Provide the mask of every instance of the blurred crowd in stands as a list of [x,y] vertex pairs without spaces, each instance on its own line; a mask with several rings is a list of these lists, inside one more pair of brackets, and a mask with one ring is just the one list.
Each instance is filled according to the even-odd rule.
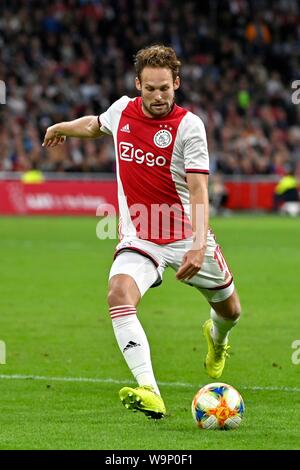
[[285,174],[292,163],[300,175],[300,107],[292,102],[292,82],[300,78],[300,3],[296,0],[221,0],[193,1],[154,0],[1,0],[0,31],[0,77],[7,85],[7,104],[0,106],[0,170],[24,171],[35,167],[45,171],[74,172],[114,172],[114,153],[111,139],[85,140],[69,139],[65,145],[50,149],[41,148],[45,129],[53,123],[74,119],[83,115],[99,114],[123,94],[135,97],[133,57],[138,49],[154,43],[163,43],[174,47],[183,64],[181,73],[182,85],[177,95],[177,102],[200,116],[206,125],[211,161],[211,171],[230,175],[242,174],[246,175]]

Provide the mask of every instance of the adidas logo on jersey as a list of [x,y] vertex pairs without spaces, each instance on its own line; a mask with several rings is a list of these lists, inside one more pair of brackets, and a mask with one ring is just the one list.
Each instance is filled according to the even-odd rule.
[[124,125],[121,129],[121,132],[125,132],[130,133],[130,131],[129,124]]

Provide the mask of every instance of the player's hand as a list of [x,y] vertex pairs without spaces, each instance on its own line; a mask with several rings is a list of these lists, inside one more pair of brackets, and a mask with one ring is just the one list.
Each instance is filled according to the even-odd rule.
[[184,256],[181,265],[178,270],[175,277],[179,280],[187,280],[191,279],[195,275],[196,275],[201,268],[203,261],[205,252],[205,248],[199,250],[189,250]]
[[47,129],[42,146],[47,147],[53,147],[64,143],[66,139],[66,136],[63,136],[59,134],[55,127],[56,126],[51,126]]

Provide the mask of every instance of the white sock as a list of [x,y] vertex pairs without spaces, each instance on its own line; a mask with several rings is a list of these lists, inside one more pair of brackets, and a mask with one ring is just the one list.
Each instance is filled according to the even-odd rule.
[[155,392],[160,396],[160,392],[155,379],[152,367],[149,344],[144,331],[136,315],[136,308],[131,305],[120,305],[122,306],[111,307],[109,310],[112,320],[113,329],[120,349],[128,366],[135,378],[139,386],[149,385],[153,387]]
[[212,338],[215,344],[226,344],[228,341],[228,336],[230,331],[235,325],[238,321],[238,319],[234,320],[227,319],[217,314],[214,309],[211,308],[210,315],[213,322],[213,325],[211,333]]

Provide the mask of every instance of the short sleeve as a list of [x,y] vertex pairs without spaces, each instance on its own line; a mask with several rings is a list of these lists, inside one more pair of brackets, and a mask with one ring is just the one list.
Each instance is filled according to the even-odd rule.
[[121,113],[127,105],[131,98],[124,96],[118,100],[113,103],[106,111],[98,116],[98,120],[99,126],[101,131],[107,134],[111,135],[113,134],[116,122],[118,122]]
[[189,112],[184,118],[184,125],[182,129],[182,135],[185,173],[200,173],[209,174],[209,157],[207,145],[206,133],[204,125],[201,119],[194,114]]

